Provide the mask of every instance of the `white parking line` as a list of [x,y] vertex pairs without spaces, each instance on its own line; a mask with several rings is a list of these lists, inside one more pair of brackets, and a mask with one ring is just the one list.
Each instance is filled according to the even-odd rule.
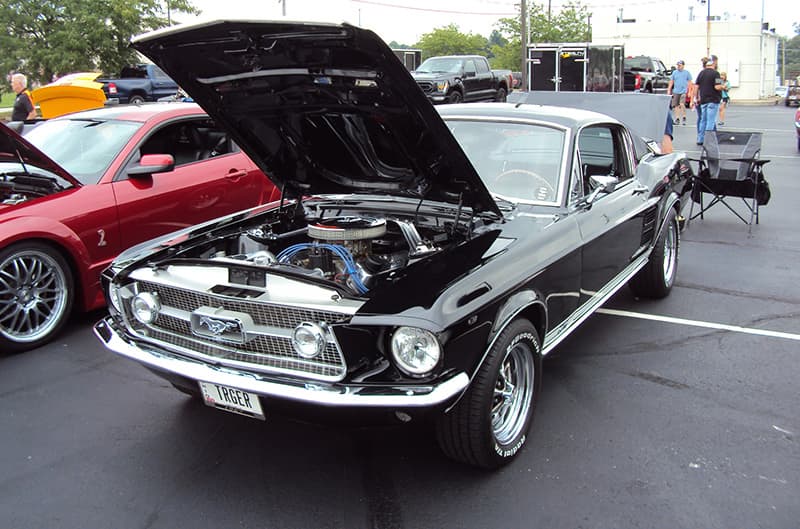
[[596,311],[603,314],[664,322],[669,323],[736,332],[776,338],[780,338],[800,341],[800,334],[782,332],[743,327],[740,326],[694,320],[626,311],[611,309],[601,308]]

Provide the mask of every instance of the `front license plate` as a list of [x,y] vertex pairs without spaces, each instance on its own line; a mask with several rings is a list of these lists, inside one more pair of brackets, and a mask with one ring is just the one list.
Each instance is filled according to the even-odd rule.
[[254,394],[230,387],[200,381],[199,384],[203,397],[204,402],[209,406],[263,420],[265,419],[258,396]]

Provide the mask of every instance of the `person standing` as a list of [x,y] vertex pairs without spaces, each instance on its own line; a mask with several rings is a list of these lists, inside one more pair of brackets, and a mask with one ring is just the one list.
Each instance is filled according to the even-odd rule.
[[726,110],[729,103],[730,97],[729,98],[730,83],[727,78],[727,72],[720,72],[720,76],[722,83],[723,87],[721,91],[721,101],[719,111],[719,120],[718,125],[722,126],[724,123]]
[[716,130],[716,122],[720,101],[721,103],[721,91],[723,87],[717,67],[718,60],[715,55],[711,55],[703,70],[699,73],[695,81],[697,86],[699,102],[701,110],[700,122],[698,126],[697,141],[697,145],[703,145],[706,132]]
[[672,96],[672,106],[674,110],[674,124],[681,124],[681,119],[684,126],[686,123],[685,99],[692,83],[692,78],[690,73],[684,69],[684,61],[680,60],[676,62],[677,68],[672,72],[668,86],[667,94]]
[[[699,93],[697,84],[693,83],[689,89],[689,101],[688,105],[690,109],[693,108],[696,110],[697,118],[696,123],[697,131],[700,131],[701,120],[702,114],[702,109],[699,103]],[[709,60],[706,56],[701,59],[701,70],[705,67]]]
[[26,76],[20,73],[16,73],[12,75],[11,82],[12,89],[17,94],[14,103],[11,117],[11,121],[23,121],[27,119],[32,119],[36,118],[36,111],[32,101],[26,90],[27,86],[27,80]]

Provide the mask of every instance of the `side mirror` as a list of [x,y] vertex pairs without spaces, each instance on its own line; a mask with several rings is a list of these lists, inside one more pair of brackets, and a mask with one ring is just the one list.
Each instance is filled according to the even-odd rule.
[[172,171],[175,165],[173,156],[169,154],[148,154],[142,156],[139,162],[127,170],[128,177],[145,177],[154,174]]
[[590,206],[602,192],[604,194],[613,192],[619,182],[619,177],[608,175],[592,175],[590,178],[590,184],[593,190],[584,200],[585,206]]

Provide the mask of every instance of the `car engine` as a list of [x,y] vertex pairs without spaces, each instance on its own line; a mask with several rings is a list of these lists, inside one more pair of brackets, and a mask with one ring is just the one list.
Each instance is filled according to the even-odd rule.
[[451,238],[445,226],[436,224],[424,227],[421,234],[413,219],[351,215],[323,216],[307,219],[305,226],[286,230],[277,230],[278,223],[270,222],[244,229],[235,239],[235,244],[228,243],[223,251],[217,246],[214,250],[200,257],[225,262],[246,263],[267,269],[282,269],[291,273],[332,281],[354,295],[363,295],[369,292],[379,280],[415,261],[441,250]]

